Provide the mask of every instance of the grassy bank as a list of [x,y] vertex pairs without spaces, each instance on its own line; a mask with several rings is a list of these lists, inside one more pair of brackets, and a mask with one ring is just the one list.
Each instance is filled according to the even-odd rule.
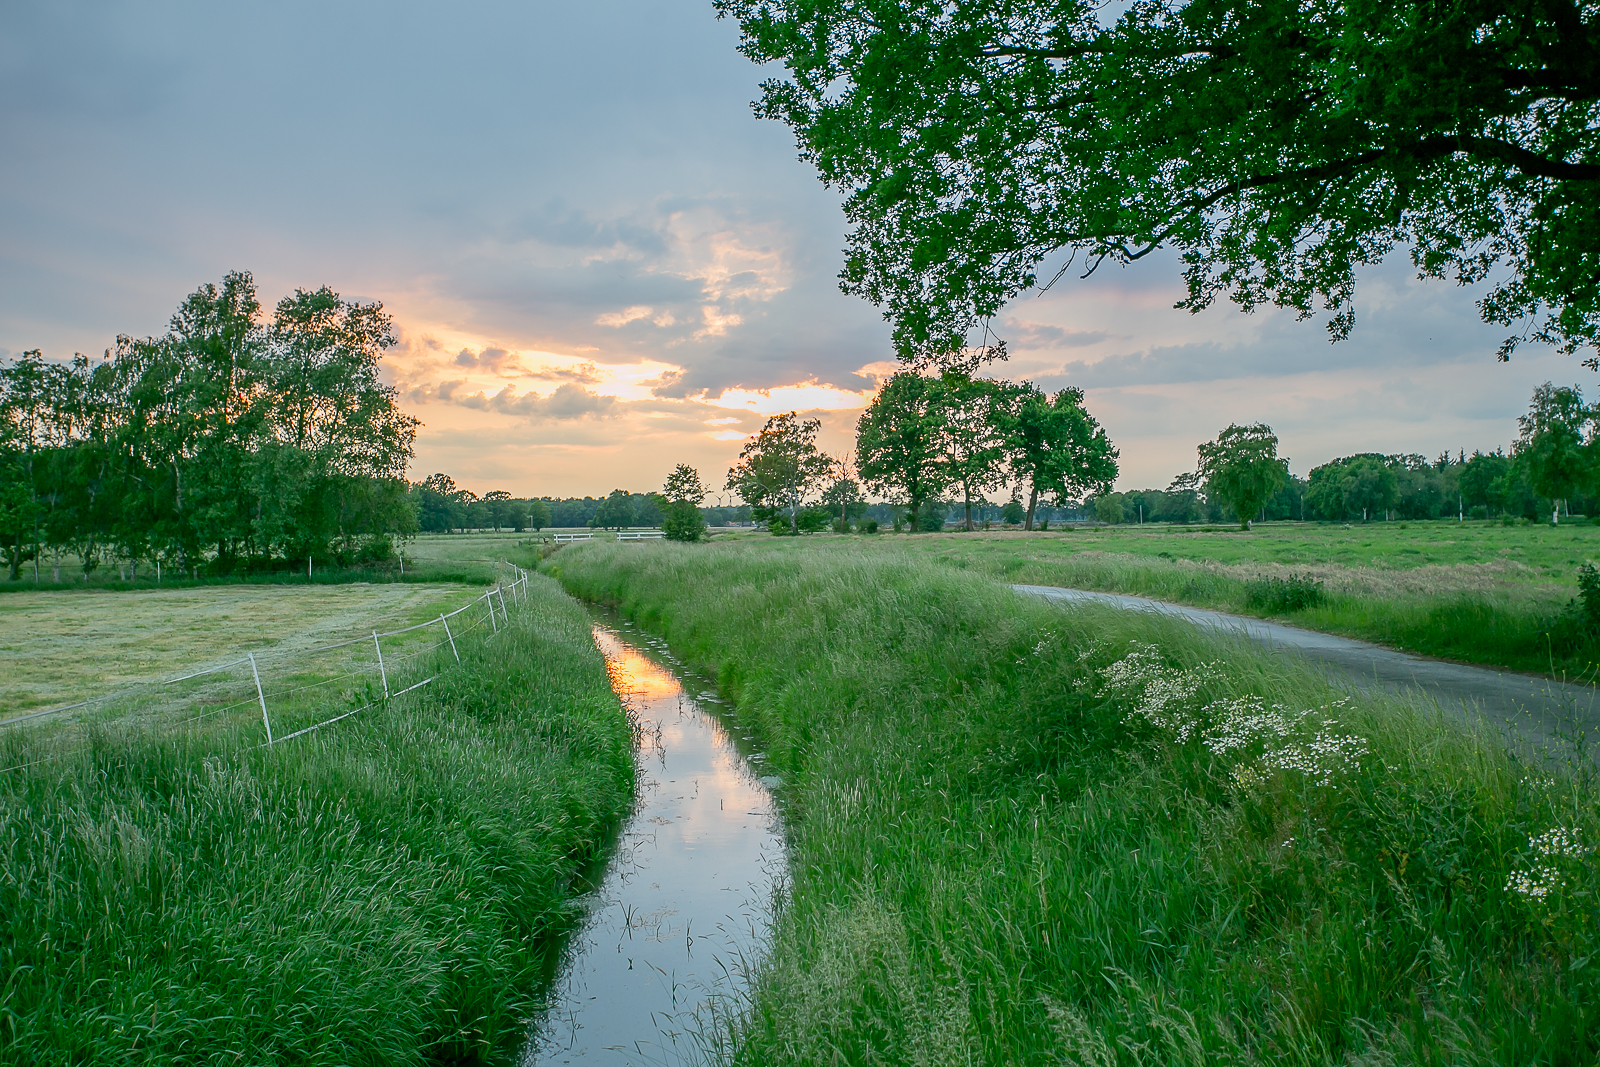
[[[1259,532],[1177,533],[1050,533],[1039,535],[971,534],[884,538],[881,545],[1009,581],[1129,593],[1282,621],[1432,656],[1589,680],[1600,670],[1600,636],[1571,605],[1577,595],[1576,568],[1591,554],[1600,556],[1600,530],[1490,527],[1460,531],[1441,523],[1370,533],[1354,547],[1343,544],[1352,534],[1337,527],[1264,530]],[[1286,594],[1285,581],[1316,589],[1310,603]],[[1437,543],[1426,552],[1410,545],[1431,535]],[[1350,553],[1382,550],[1362,565]]]
[[1520,765],[1497,744],[1389,699],[1346,703],[1315,675],[1164,619],[1025,601],[986,578],[862,545],[787,546],[586,546],[564,550],[546,564],[573,593],[610,602],[665,635],[679,655],[715,675],[784,778],[792,863],[792,893],[733,1059],[742,1064],[1592,1064],[1600,1047],[1594,846],[1600,839],[1595,785]]
[[[260,723],[187,732],[92,730],[89,744],[51,761],[0,773],[0,1063],[421,1063],[501,1059],[521,1041],[555,931],[572,920],[571,881],[579,866],[607,846],[611,829],[632,800],[631,734],[581,610],[543,579],[498,636],[483,627],[461,637],[459,667],[447,647],[411,664],[416,675],[439,674],[428,687],[272,749],[258,749]],[[9,769],[54,752],[49,732],[13,730],[0,738],[0,763]]]

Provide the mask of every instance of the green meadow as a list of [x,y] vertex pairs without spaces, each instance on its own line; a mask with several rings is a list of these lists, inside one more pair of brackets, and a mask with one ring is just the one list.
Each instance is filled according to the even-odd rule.
[[[116,707],[9,728],[0,737],[0,1062],[17,1064],[216,1063],[375,1064],[505,1062],[516,1052],[553,966],[559,937],[577,918],[575,877],[606,851],[633,795],[632,731],[609,681],[584,612],[547,579],[536,578],[525,603],[510,597],[508,623],[458,616],[455,652],[432,627],[412,647],[392,646],[391,688],[433,677],[425,687],[386,702],[361,654],[300,680],[308,685],[360,670],[360,685],[307,690],[294,703],[269,683],[270,706],[302,725],[366,705],[366,711],[267,749],[253,685],[244,708],[201,719],[204,691],[159,707]],[[423,618],[465,601],[482,588],[338,587],[318,618],[306,590],[238,586],[177,591],[54,593],[54,603],[8,602],[58,624],[93,601],[99,616],[159,629],[160,597],[223,596],[238,617],[210,642],[273,648],[273,631],[324,622],[339,630],[370,628],[385,607]],[[168,643],[195,641],[190,605],[181,604]],[[57,632],[53,654],[64,661],[73,635]],[[306,599],[296,619],[285,596]]]
[[1600,1050],[1600,938],[1593,907],[1600,880],[1590,853],[1600,838],[1600,793],[1592,780],[1523,764],[1498,743],[1397,698],[1348,698],[1313,672],[1164,618],[1091,607],[1066,608],[1018,597],[969,561],[1025,550],[1081,559],[1055,539],[997,542],[931,536],[899,547],[864,539],[773,539],[708,545],[578,545],[543,564],[573,594],[612,605],[666,638],[680,658],[715,678],[781,778],[791,865],[791,887],[748,1013],[725,1034],[728,1063],[771,1064],[1592,1064]]
[[[1236,528],[1132,525],[1027,533],[1005,531],[879,536],[883,547],[911,552],[950,567],[972,570],[1011,582],[1055,585],[1132,594],[1269,618],[1429,655],[1486,665],[1592,679],[1600,662],[1600,640],[1576,607],[1578,566],[1600,556],[1600,527],[1577,523],[1559,526],[1439,521],[1355,524],[1259,524],[1247,533]],[[1300,589],[1315,587],[1311,597],[1287,595],[1286,582]]]

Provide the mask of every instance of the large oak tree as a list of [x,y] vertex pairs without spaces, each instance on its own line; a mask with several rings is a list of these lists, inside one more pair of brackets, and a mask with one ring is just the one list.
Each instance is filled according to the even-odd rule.
[[1580,0],[1190,0],[1137,0],[1115,19],[1088,0],[717,0],[718,11],[743,23],[743,51],[760,63],[783,63],[789,75],[767,82],[759,113],[788,122],[825,181],[846,190],[851,232],[844,287],[886,307],[902,358],[947,357],[963,349],[969,331],[1038,279],[1041,262],[1068,250],[1091,269],[1107,259],[1125,264],[1166,246],[1182,253],[1190,311],[1225,295],[1246,309],[1270,302],[1309,315],[1324,306],[1335,339],[1350,331],[1356,269],[1405,247],[1422,275],[1497,282],[1479,306],[1487,322],[1521,326],[1500,350],[1505,359],[1522,336],[1551,342],[1570,352],[1595,347],[1600,325],[1600,8]]

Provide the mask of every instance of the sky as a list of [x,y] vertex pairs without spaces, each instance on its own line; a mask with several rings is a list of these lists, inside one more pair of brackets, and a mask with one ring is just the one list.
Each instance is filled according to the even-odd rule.
[[[846,229],[838,195],[798,158],[790,130],[750,114],[764,71],[737,53],[738,26],[715,18],[709,0],[543,2],[194,4],[0,1],[0,359],[36,347],[55,359],[104,352],[118,334],[159,334],[184,295],[231,270],[251,270],[267,307],[295,289],[329,285],[347,298],[383,302],[401,337],[383,372],[421,423],[412,477],[443,470],[470,490],[575,496],[657,488],[675,463],[689,462],[716,488],[744,440],[771,414],[795,409],[822,420],[824,449],[843,454],[879,380],[894,369],[887,325],[876,308],[837,289]],[[1525,345],[1509,365],[1493,358],[1503,331],[1479,323],[1472,290],[1416,280],[1401,254],[1361,274],[1353,336],[1333,345],[1319,322],[1222,305],[1195,316],[1171,307],[1182,294],[1177,258],[1161,255],[1019,297],[996,323],[1012,357],[989,372],[1053,389],[1077,384],[1121,451],[1119,488],[1160,487],[1195,464],[1195,446],[1232,422],[1269,422],[1296,474],[1350,452],[1466,452],[1508,445],[1535,386],[1545,381],[1591,384],[1575,359]]]

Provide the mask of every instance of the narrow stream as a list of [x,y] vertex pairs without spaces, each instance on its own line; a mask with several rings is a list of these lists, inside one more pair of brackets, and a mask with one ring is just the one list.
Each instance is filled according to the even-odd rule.
[[702,1062],[718,1016],[738,1012],[744,1005],[750,976],[765,951],[774,895],[785,873],[785,853],[772,791],[781,782],[757,769],[761,758],[738,732],[708,684],[677,665],[664,643],[624,622],[608,617],[594,631],[616,689],[639,728],[639,799],[588,907],[588,920],[571,938],[546,1012],[534,1022],[523,1065],[652,1065]]

